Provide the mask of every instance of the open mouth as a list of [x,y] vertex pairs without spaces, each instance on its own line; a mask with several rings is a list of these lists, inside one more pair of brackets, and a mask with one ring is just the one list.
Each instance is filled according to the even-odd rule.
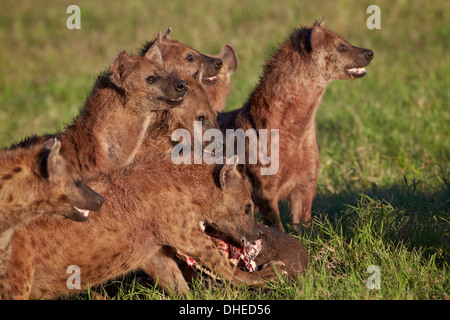
[[176,106],[180,104],[184,99],[186,95],[185,93],[184,95],[179,97],[174,98],[162,97],[157,98],[161,100],[162,100],[167,103],[167,104]]
[[217,83],[218,81],[218,77],[216,76],[208,77],[204,76],[203,78],[202,76],[202,82],[207,85],[213,85]]
[[345,69],[346,73],[352,77],[353,78],[359,78],[365,76],[367,72],[365,68],[363,67],[354,67],[352,68],[347,68]]
[[[76,206],[73,206],[73,211],[76,216],[76,218],[74,218],[78,221],[86,221],[89,217],[89,210],[86,209],[82,209]],[[74,217],[70,218],[73,219],[73,218]]]
[[74,206],[74,209],[81,215],[85,217],[88,217],[89,213],[89,210],[85,209],[82,209],[78,207]]
[[[220,252],[236,266],[244,271],[253,272],[258,271],[258,267],[255,260],[257,256],[260,252],[262,247],[262,241],[261,239],[251,242],[244,241],[244,244],[238,244],[223,233],[215,229],[211,226],[201,221],[200,225],[205,234],[215,243]],[[185,255],[181,254],[181,258],[190,266],[204,271],[204,269],[192,258]]]

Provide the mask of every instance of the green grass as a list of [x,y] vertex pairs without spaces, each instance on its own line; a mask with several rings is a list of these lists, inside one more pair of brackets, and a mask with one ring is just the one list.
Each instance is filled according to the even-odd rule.
[[[212,286],[206,286],[200,281],[194,281],[189,299],[215,299],[219,300],[252,299],[415,299],[449,299],[448,243],[442,241],[449,236],[449,214],[440,207],[443,203],[431,204],[429,214],[416,214],[393,205],[385,200],[377,200],[365,195],[361,195],[354,206],[339,202],[342,206],[341,210],[332,212],[315,212],[313,227],[299,239],[308,249],[310,257],[310,266],[306,274],[294,281],[281,278],[280,281],[269,281],[265,288],[238,287],[228,284],[212,282]],[[104,297],[121,300],[136,299],[140,300],[153,299],[179,299],[184,298],[170,292],[162,293],[156,286],[143,286],[135,282],[133,275],[114,281],[95,290]],[[380,267],[380,289],[368,289],[366,285],[369,275],[366,270],[371,264]],[[93,295],[84,294],[77,297],[85,300]]]
[[[0,40],[3,45],[0,54],[0,148],[31,134],[59,130],[77,114],[98,73],[106,68],[121,48],[134,53],[145,40],[172,25],[174,38],[207,53],[217,53],[226,42],[237,50],[240,66],[235,75],[227,110],[241,106],[257,82],[264,62],[292,29],[301,25],[310,25],[325,14],[327,27],[357,46],[374,49],[375,57],[365,78],[355,81],[335,81],[329,85],[317,114],[318,141],[320,150],[320,168],[317,194],[313,207],[314,226],[299,238],[309,251],[311,265],[306,275],[296,280],[271,283],[264,289],[239,288],[223,283],[209,287],[194,282],[191,299],[449,299],[450,149],[450,109],[448,104],[450,83],[449,24],[450,4],[446,1],[405,1],[377,2],[381,9],[381,30],[366,29],[366,9],[374,1],[267,1],[228,1],[128,1],[124,4],[105,1],[78,1],[81,11],[81,30],[68,30],[65,25],[68,16],[65,12],[71,1],[4,1],[0,15]],[[176,299],[181,297],[137,284],[131,275],[104,286],[111,299]],[[381,271],[381,290],[369,290],[366,286],[368,265],[378,265]],[[289,208],[281,202],[284,223],[289,228]],[[88,293],[78,298],[92,298]]]

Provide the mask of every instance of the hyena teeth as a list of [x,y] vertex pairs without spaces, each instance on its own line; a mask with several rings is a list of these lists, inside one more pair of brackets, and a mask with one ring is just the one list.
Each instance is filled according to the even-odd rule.
[[212,76],[214,77],[203,77],[202,80],[203,82],[213,84],[216,82],[217,82],[218,78],[217,76]]
[[82,216],[88,217],[89,213],[89,210],[83,209],[77,208],[79,207],[74,206],[74,208],[80,212],[82,214],[84,215]]
[[358,75],[363,74],[367,72],[365,68],[363,67],[361,68],[355,68],[347,69],[348,72],[352,74],[356,74]]

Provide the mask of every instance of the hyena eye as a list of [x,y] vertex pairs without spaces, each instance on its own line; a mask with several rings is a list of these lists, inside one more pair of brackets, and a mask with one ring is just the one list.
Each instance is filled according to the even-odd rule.
[[201,115],[203,116],[198,116],[196,120],[199,121],[204,122],[206,118],[204,117],[206,116]]
[[347,49],[347,47],[343,44],[342,43],[338,45],[338,51],[341,52],[345,52]]
[[245,209],[245,213],[247,214],[251,214],[252,212],[252,205],[250,204],[246,204]]
[[152,75],[150,77],[149,75],[146,79],[148,83],[152,84],[156,82],[157,78],[156,76]]
[[187,61],[192,62],[195,60],[195,56],[191,54],[188,54],[186,58]]

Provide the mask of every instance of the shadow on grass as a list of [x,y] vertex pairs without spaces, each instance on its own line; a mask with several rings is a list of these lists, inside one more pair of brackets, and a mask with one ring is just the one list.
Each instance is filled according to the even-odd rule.
[[[423,251],[423,256],[428,259],[434,254],[437,266],[442,267],[450,262],[450,181],[446,175],[442,173],[437,187],[431,187],[426,182],[413,180],[409,181],[405,178],[402,184],[379,187],[374,186],[368,190],[361,191],[346,187],[341,192],[332,194],[325,191],[318,191],[315,198],[312,216],[313,228],[305,233],[319,233],[323,237],[332,237],[332,233],[328,235],[319,229],[325,224],[336,231],[340,232],[346,241],[350,242],[362,230],[368,228],[378,237],[388,244],[395,247],[400,244],[406,247],[409,251],[418,250]],[[290,230],[290,214],[288,204],[280,203],[281,217],[287,230]],[[314,222],[318,222],[319,226],[314,226]]]

